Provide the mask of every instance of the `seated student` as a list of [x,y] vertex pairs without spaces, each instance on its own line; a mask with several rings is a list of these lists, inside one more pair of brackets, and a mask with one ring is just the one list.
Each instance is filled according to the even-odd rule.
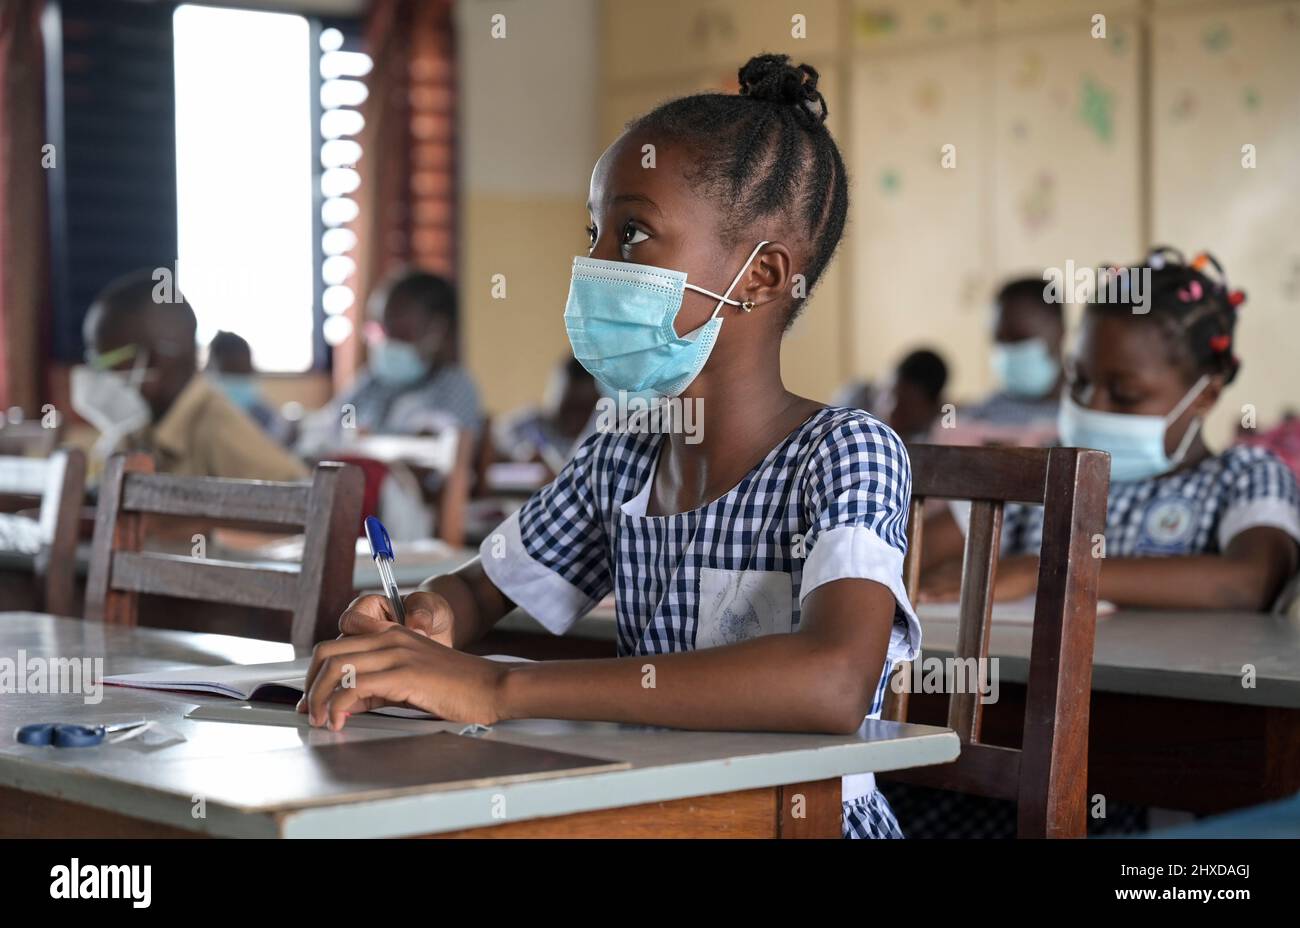
[[[1155,608],[1266,610],[1300,563],[1300,497],[1294,476],[1280,459],[1265,449],[1238,445],[1216,453],[1207,448],[1200,426],[1240,367],[1232,339],[1243,294],[1229,289],[1216,260],[1203,252],[1188,266],[1176,250],[1154,250],[1141,270],[1151,274],[1144,312],[1131,301],[1089,303],[1068,372],[1068,388],[1058,417],[1062,445],[1095,448],[1111,454],[1111,478],[1099,598],[1124,606]],[[1042,527],[1042,507],[1007,506],[996,590],[998,598],[1019,598],[1035,592]],[[935,565],[927,556],[921,587],[926,598],[955,598],[960,567],[954,521],[950,520],[946,539],[936,538],[927,522],[927,541],[953,554],[947,565]]]
[[1062,348],[1065,330],[1062,306],[1047,299],[1043,279],[1023,278],[1010,281],[998,291],[991,363],[998,390],[981,403],[960,409],[957,426],[964,430],[973,425],[979,435],[976,441],[968,434],[963,435],[963,443],[1021,444],[1040,446],[1054,441],[1062,383]]
[[493,440],[498,456],[505,460],[541,462],[557,474],[574,454],[580,441],[594,430],[594,413],[602,394],[595,380],[579,361],[570,357],[557,364],[540,407],[528,408],[501,419],[493,428]]
[[196,319],[187,302],[155,302],[153,273],[144,269],[113,281],[98,295],[83,324],[90,364],[72,371],[72,403],[77,412],[102,432],[97,451],[102,455],[115,450],[137,450],[152,453],[159,471],[181,475],[290,481],[304,479],[309,474],[303,464],[279,446],[197,370]]
[[209,343],[205,372],[222,390],[228,399],[247,414],[272,437],[283,444],[288,438],[288,423],[263,399],[252,362],[251,348],[245,339],[233,332],[219,331]]
[[864,380],[851,380],[838,389],[832,399],[831,405],[859,409],[868,412],[872,411],[877,400],[876,390],[873,384]]
[[[407,629],[392,626],[382,597],[363,597],[341,619],[344,638],[317,646],[301,708],[314,724],[340,728],[350,713],[393,701],[410,703],[451,719],[485,723],[524,717],[603,720],[691,729],[851,733],[880,712],[889,669],[920,649],[920,629],[901,582],[911,472],[904,446],[891,429],[862,411],[827,407],[786,391],[780,376],[781,339],[805,302],[791,290],[797,273],[813,288],[842,235],[849,198],[844,162],[824,123],[827,110],[812,67],[789,65],[786,56],[762,55],[739,70],[740,95],[705,93],[668,102],[635,121],[599,159],[590,181],[589,256],[575,259],[565,319],[574,354],[609,390],[653,391],[706,406],[703,432],[688,436],[675,420],[665,434],[630,428],[590,436],[564,471],[485,541],[478,560],[406,597]],[[611,591],[617,600],[618,658],[504,665],[462,652],[517,603],[560,634]],[[893,816],[867,774],[843,780],[843,834],[858,837],[899,835]],[[658,146],[659,169],[641,169],[644,144]],[[341,687],[336,669],[355,666],[355,686]],[[655,670],[654,688],[645,685],[648,660]]]
[[885,420],[906,442],[922,442],[930,440],[941,415],[945,401],[943,395],[948,377],[947,366],[940,355],[930,349],[920,349],[911,352],[900,361],[880,403]]
[[482,418],[478,389],[467,371],[456,362],[458,338],[457,299],[453,285],[441,277],[425,272],[407,270],[395,274],[373,292],[368,303],[373,319],[365,328],[368,345],[368,366],[354,384],[304,422],[300,451],[312,452],[340,443],[347,409],[347,425],[363,433],[416,434],[437,432],[451,424],[477,431]]

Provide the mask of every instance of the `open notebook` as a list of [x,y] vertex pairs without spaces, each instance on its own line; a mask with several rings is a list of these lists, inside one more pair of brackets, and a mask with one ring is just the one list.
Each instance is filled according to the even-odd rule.
[[[136,688],[223,696],[241,700],[286,703],[296,703],[303,694],[311,657],[304,657],[293,661],[257,664],[208,666],[108,676],[103,679],[103,684]],[[374,711],[379,714],[401,717],[427,719],[436,717],[422,711],[403,707],[386,707]],[[487,659],[507,662],[526,661],[526,658],[504,655],[487,655]]]

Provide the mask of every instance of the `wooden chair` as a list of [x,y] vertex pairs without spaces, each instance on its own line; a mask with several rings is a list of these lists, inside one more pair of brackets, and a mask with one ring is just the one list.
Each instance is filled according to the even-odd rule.
[[40,458],[44,459],[50,457],[59,446],[62,438],[62,422],[47,428],[42,420],[30,420],[14,423],[0,417],[0,455]]
[[11,512],[22,509],[26,505],[40,505],[37,520],[41,548],[35,557],[34,571],[39,591],[38,609],[58,615],[73,615],[75,611],[76,552],[85,482],[86,463],[84,453],[76,449],[57,450],[46,459],[23,457],[0,457],[0,511]]
[[473,481],[474,443],[472,432],[464,429],[447,428],[435,435],[396,435],[378,434],[363,436],[330,457],[345,461],[371,460],[387,465],[401,465],[434,472],[440,475],[441,481],[434,504],[435,536],[456,548],[464,545],[469,496]]
[[[101,485],[86,595],[85,618],[123,625],[138,625],[140,594],[159,595],[292,613],[290,639],[298,652],[307,652],[316,642],[336,636],[338,618],[351,600],[356,531],[360,516],[362,477],[355,467],[329,462],[318,464],[310,483],[280,483],[154,474],[152,460],[143,454],[110,458]],[[302,565],[275,566],[142,551],[145,519],[159,515],[305,532]]]
[[[971,500],[971,515],[965,543],[955,658],[988,658],[991,607],[1005,502],[1043,504],[1044,521],[1021,747],[1017,749],[981,743],[982,705],[978,692],[949,694],[947,723],[962,739],[961,756],[951,764],[899,772],[889,777],[911,783],[1018,802],[1018,832],[1021,837],[1081,837],[1086,833],[1089,706],[1100,559],[1094,556],[1094,539],[1105,531],[1110,456],[1098,451],[1069,448],[1039,449],[950,447],[910,445],[913,481],[905,581],[909,596],[916,595],[920,572],[924,500],[928,498]],[[883,717],[906,722],[909,694],[889,686]],[[909,665],[895,670],[910,681]]]

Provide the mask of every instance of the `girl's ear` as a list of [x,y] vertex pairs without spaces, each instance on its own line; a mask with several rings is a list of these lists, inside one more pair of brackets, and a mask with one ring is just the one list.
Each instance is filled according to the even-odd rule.
[[1220,398],[1224,385],[1224,378],[1220,375],[1213,375],[1190,406],[1190,410],[1193,415],[1204,418]]
[[790,296],[794,286],[792,270],[793,264],[789,248],[778,242],[770,242],[762,248],[752,261],[747,276],[740,287],[741,299],[752,301],[757,308]]

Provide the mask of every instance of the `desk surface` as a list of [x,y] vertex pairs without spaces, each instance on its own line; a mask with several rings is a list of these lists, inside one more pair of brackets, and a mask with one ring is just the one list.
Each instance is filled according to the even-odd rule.
[[[1252,705],[1300,708],[1300,625],[1286,617],[1255,613],[1121,610],[1098,620],[1094,660],[1093,689],[1103,691]],[[999,659],[1000,680],[1018,683],[1026,682],[1032,632],[1028,625],[998,623],[995,615],[989,653]],[[927,619],[922,607],[923,656],[951,656],[956,638],[956,623],[947,620]],[[613,611],[600,607],[579,622],[568,634],[594,639],[615,641]],[[504,630],[546,633],[535,620],[518,610],[504,618],[497,627]],[[1254,687],[1243,686],[1243,666],[1255,667]]]
[[[285,726],[187,718],[191,710],[224,719],[241,704],[231,700],[106,687],[98,704],[88,705],[82,695],[7,695],[0,705],[0,785],[85,804],[158,823],[227,836],[386,836],[429,833],[500,824],[500,808],[514,821],[946,762],[956,758],[960,746],[954,732],[937,727],[871,722],[856,736],[694,732],[612,724],[530,720],[499,724],[481,738],[626,763],[622,769],[536,780],[387,795],[381,789],[347,796],[312,794],[306,783],[328,781],[331,772],[319,747],[460,729],[451,723],[356,718],[339,734],[306,726],[303,718],[283,710]],[[0,658],[103,658],[104,674],[137,672],[178,666],[286,660],[292,656],[290,645],[224,636],[117,627],[32,613],[0,613]],[[35,721],[117,722],[144,718],[157,720],[171,741],[151,744],[142,739],[87,749],[32,748],[13,741],[15,727]],[[192,818],[194,794],[202,787],[207,817]],[[275,770],[275,789],[259,781],[258,771]],[[300,794],[286,797],[284,782],[305,784]]]

